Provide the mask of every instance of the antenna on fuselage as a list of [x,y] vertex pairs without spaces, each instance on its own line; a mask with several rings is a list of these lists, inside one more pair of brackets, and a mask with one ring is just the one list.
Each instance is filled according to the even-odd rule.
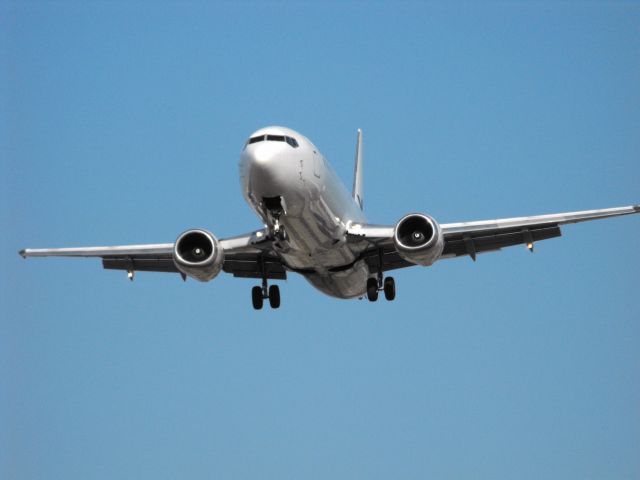
[[362,160],[363,156],[362,141],[362,133],[361,129],[357,129],[357,139],[355,159],[354,177],[352,195],[354,199],[363,211],[363,175]]

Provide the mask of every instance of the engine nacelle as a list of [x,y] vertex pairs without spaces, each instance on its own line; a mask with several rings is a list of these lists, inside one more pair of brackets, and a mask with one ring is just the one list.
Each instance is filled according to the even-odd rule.
[[429,266],[439,259],[444,249],[444,239],[442,231],[439,225],[432,217],[422,214],[413,213],[405,216],[398,222],[394,230],[394,241],[395,247],[401,257],[405,260],[412,263],[423,266]]
[[188,276],[203,282],[210,281],[218,275],[222,267],[224,259],[224,251],[220,246],[219,242],[213,234],[205,230],[199,229],[195,229],[186,231],[179,236],[174,245],[173,254],[173,260],[178,270]]

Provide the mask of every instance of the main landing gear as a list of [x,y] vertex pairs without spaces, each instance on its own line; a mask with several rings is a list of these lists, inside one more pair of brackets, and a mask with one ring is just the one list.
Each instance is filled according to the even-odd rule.
[[252,303],[254,309],[259,310],[263,308],[264,299],[268,299],[271,308],[276,309],[280,307],[280,293],[278,285],[274,285],[268,286],[266,278],[262,280],[262,286],[254,286],[252,289]]
[[391,301],[395,299],[396,293],[395,282],[393,277],[386,277],[383,282],[380,274],[378,278],[369,278],[367,281],[367,297],[369,301],[373,302],[377,301],[379,291],[383,291],[386,300]]
[[396,294],[395,281],[393,277],[383,277],[383,261],[384,253],[382,249],[378,249],[378,269],[376,278],[370,277],[367,281],[366,292],[368,300],[372,302],[377,302],[379,291],[383,291],[387,301],[391,301],[395,299]]

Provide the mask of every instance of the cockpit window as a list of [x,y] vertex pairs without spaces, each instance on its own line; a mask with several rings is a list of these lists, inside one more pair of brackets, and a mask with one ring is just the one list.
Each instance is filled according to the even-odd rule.
[[248,140],[247,144],[250,144],[258,142],[263,141],[265,137],[266,136],[263,135],[259,136],[253,137]]
[[278,135],[273,135],[270,134],[266,135],[261,135],[253,137],[246,141],[245,147],[250,144],[251,144],[267,140],[268,141],[272,141],[285,142],[294,148],[298,148],[299,145],[296,139],[288,136]]

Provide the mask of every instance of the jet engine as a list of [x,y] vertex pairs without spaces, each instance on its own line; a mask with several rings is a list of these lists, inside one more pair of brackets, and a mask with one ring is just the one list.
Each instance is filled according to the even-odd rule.
[[398,222],[394,230],[394,241],[395,247],[401,257],[405,260],[414,264],[425,266],[429,266],[439,259],[443,251],[444,245],[444,239],[442,231],[439,225],[432,217],[422,214],[413,213],[405,216]]
[[188,276],[203,282],[210,281],[218,275],[222,267],[224,259],[224,251],[221,247],[216,237],[211,233],[205,230],[199,229],[194,229],[186,231],[179,236],[174,244],[173,255],[174,262],[178,270]]

